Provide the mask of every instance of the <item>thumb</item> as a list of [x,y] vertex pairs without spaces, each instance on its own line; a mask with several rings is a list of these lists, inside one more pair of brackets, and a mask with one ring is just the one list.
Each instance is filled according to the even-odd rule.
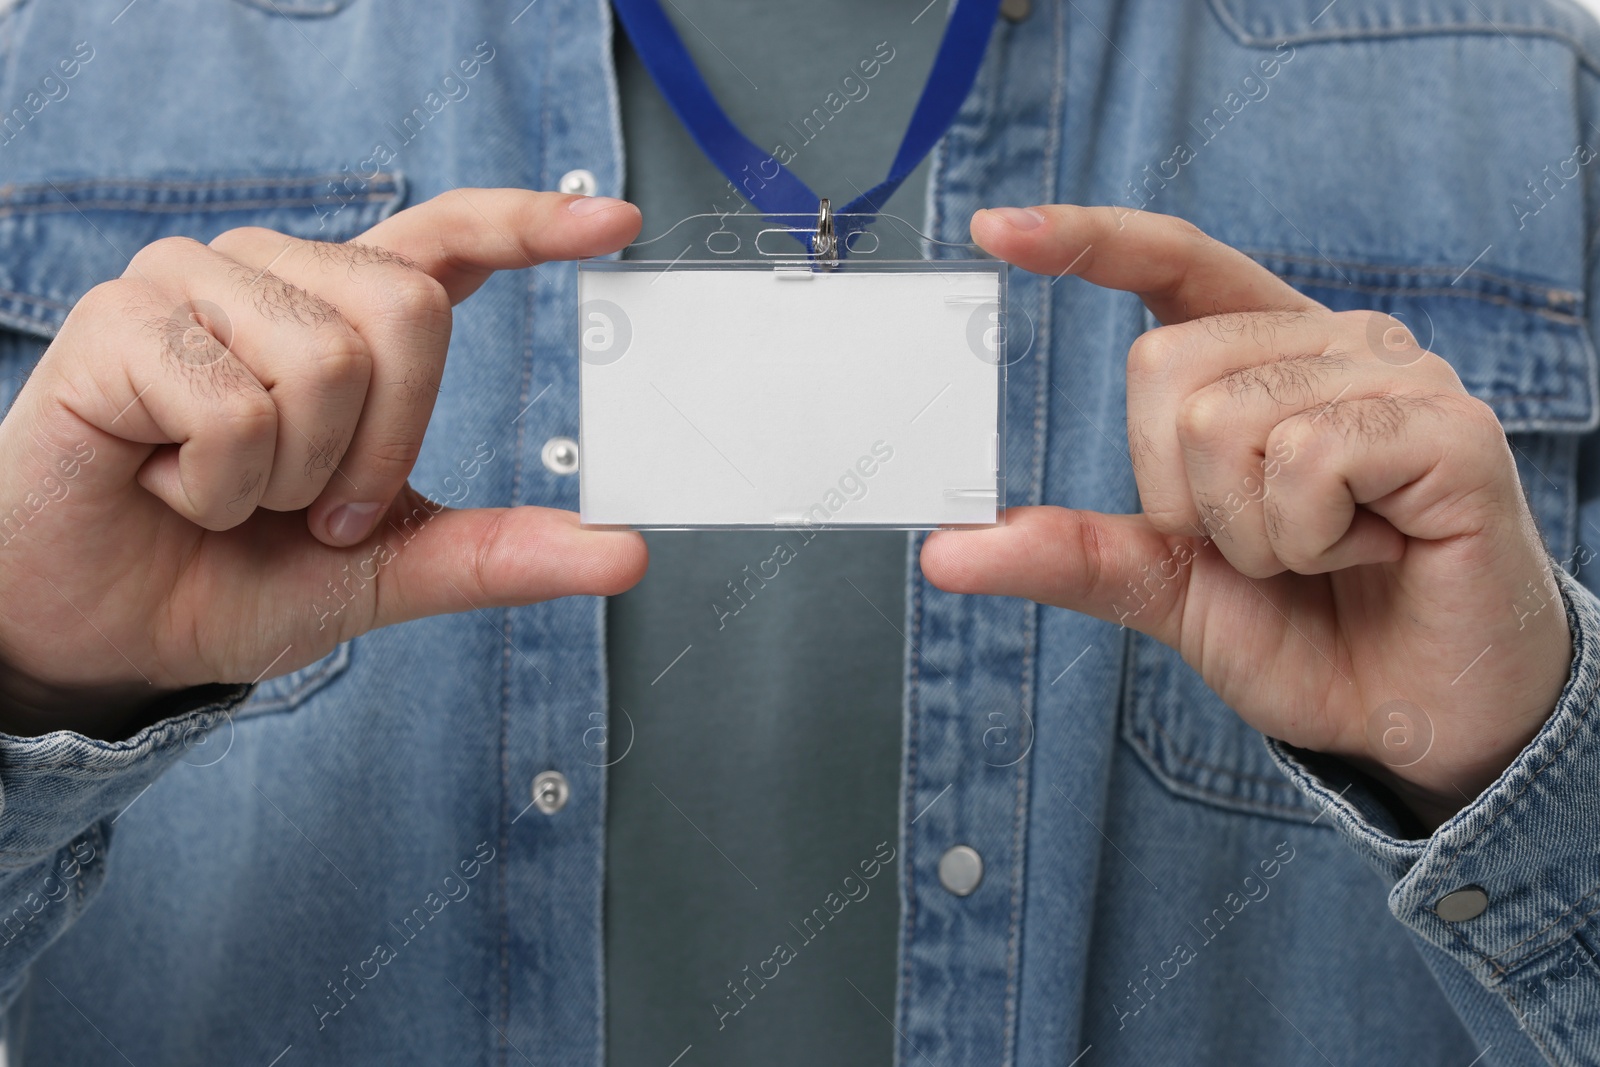
[[932,585],[949,592],[1022,597],[1128,626],[1173,646],[1178,641],[1186,591],[1198,549],[1192,537],[1161,535],[1143,515],[1112,515],[1054,507],[1007,508],[1004,526],[977,530],[936,531],[928,536],[921,552],[921,569]]
[[572,512],[532,506],[455,510],[427,500],[407,485],[374,535],[374,547],[363,556],[377,572],[374,629],[421,617],[492,607],[517,606],[569,595],[615,595],[635,585],[646,571],[647,551],[642,536],[632,531],[584,531]]

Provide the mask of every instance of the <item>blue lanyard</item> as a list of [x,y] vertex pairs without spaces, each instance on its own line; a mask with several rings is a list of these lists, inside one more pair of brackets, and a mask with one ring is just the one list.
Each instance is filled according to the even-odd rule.
[[[739,130],[718,103],[657,0],[611,0],[639,58],[696,143],[730,182],[763,214],[815,217],[821,199],[811,188]],[[928,79],[886,179],[837,210],[851,219],[841,221],[840,242],[851,232],[865,227],[949,128],[975,80],[997,17],[1000,0],[957,0]],[[760,181],[747,181],[754,174]]]

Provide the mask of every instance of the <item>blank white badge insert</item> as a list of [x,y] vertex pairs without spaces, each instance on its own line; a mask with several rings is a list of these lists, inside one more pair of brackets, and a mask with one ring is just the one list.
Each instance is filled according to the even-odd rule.
[[1002,377],[998,326],[1003,282],[1000,264],[912,264],[905,269],[822,272],[805,268],[701,269],[609,262],[584,264],[579,274],[581,351],[580,510],[584,523],[649,528],[809,525],[917,528],[997,522],[1000,482],[997,465]]

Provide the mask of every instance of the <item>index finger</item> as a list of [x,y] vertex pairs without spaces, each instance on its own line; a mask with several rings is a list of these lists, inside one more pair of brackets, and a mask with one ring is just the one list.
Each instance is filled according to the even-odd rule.
[[1227,312],[1278,310],[1308,311],[1322,307],[1240,252],[1212,238],[1187,221],[1175,217],[1111,207],[1053,206],[983,209],[973,216],[971,231],[976,243],[998,258],[1040,275],[1076,275],[1098,286],[1135,293],[1164,325]]
[[443,285],[453,305],[471,295],[494,271],[522,269],[553,260],[566,260],[600,255],[619,250],[637,235],[643,222],[638,208],[623,200],[517,189],[454,189],[386,219],[356,239],[359,243],[378,246],[401,256]]

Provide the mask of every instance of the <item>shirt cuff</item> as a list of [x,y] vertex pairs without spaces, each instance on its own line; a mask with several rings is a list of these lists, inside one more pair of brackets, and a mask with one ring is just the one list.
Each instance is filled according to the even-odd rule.
[[168,767],[225,720],[250,695],[253,685],[215,685],[199,686],[171,695],[159,710],[161,718],[127,738],[114,741],[94,739],[73,731],[57,731],[28,738],[0,733],[0,873],[26,868],[60,849],[92,823],[124,809]]
[[[1495,985],[1526,963],[1584,933],[1583,942],[1592,947],[1594,918],[1600,911],[1600,730],[1595,706],[1600,685],[1600,601],[1561,567],[1552,568],[1568,618],[1573,645],[1572,670],[1552,716],[1530,743],[1492,785],[1429,836],[1409,837],[1407,817],[1380,786],[1345,763],[1268,739],[1268,748],[1285,775],[1324,809],[1323,815],[1392,886],[1387,903],[1391,912],[1419,936],[1456,959],[1487,985]],[[1481,890],[1488,902],[1478,913],[1470,893],[1443,910],[1455,921],[1442,918],[1436,909],[1442,899],[1467,887]]]

